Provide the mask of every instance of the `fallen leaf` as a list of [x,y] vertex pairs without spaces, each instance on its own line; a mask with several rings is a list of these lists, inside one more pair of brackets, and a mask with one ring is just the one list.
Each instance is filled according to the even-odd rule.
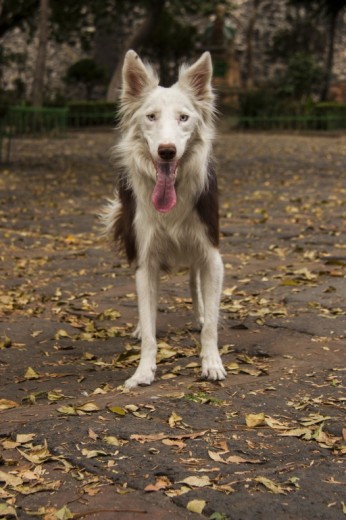
[[155,484],[148,484],[144,489],[144,491],[149,492],[154,492],[171,487],[172,484],[170,480],[166,476],[162,476],[162,477],[157,478]]
[[19,407],[19,404],[13,401],[5,399],[0,399],[0,410],[4,410],[13,408],[18,407]]
[[18,476],[13,474],[0,471],[0,482],[5,482],[6,486],[14,487],[18,486],[23,483],[23,482],[22,478]]
[[100,456],[107,456],[107,454],[105,451],[101,450],[88,450],[87,448],[83,448],[82,451],[82,455],[86,456],[88,458],[86,459],[94,458]]
[[211,481],[207,475],[202,475],[204,476],[192,476],[188,477],[183,480],[178,482],[179,483],[187,484],[188,486],[193,487],[198,487],[196,488],[202,487],[206,487],[211,485]]
[[193,439],[204,436],[208,431],[208,430],[198,432],[181,434],[182,435],[173,435],[161,433],[157,434],[150,434],[146,435],[136,434],[132,434],[130,437],[131,440],[135,440],[141,443],[157,441],[161,441],[168,438],[171,439],[183,440],[184,439]]
[[45,440],[44,445],[40,445],[36,446],[31,450],[25,452],[17,448],[21,455],[29,461],[35,464],[41,464],[46,461],[52,458],[52,456],[48,449],[47,443]]
[[271,480],[265,477],[261,476],[254,478],[255,481],[260,483],[265,486],[268,490],[275,494],[286,494],[285,490],[278,484],[275,483]]
[[264,413],[260,413],[258,414],[247,414],[245,418],[246,422],[246,424],[249,428],[253,428],[264,425],[265,423],[265,415]]
[[117,415],[123,416],[127,415],[125,414],[127,413],[125,409],[117,406],[108,406],[108,410],[113,413]]
[[24,444],[30,442],[34,439],[36,435],[35,433],[30,433],[32,434],[17,434],[16,438],[16,442],[19,444]]
[[32,368],[30,367],[29,366],[24,375],[24,378],[29,380],[36,379],[37,379],[41,376]]
[[187,506],[186,506],[189,511],[192,512],[200,514],[202,514],[204,508],[206,504],[206,501],[202,500],[198,500],[196,499],[188,502]]
[[56,512],[55,513],[54,515],[57,520],[69,520],[74,518],[74,515],[66,505]]
[[13,517],[18,518],[16,511],[14,507],[9,505],[5,503],[1,503],[0,506],[0,518],[9,518]]
[[176,427],[177,423],[179,423],[182,421],[182,417],[177,414],[174,411],[169,418],[168,421],[170,427],[172,428]]

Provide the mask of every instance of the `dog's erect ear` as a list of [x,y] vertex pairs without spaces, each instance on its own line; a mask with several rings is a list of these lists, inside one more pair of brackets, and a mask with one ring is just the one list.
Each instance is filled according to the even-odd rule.
[[202,100],[210,98],[212,95],[211,81],[212,77],[212,64],[211,57],[209,52],[204,52],[200,58],[193,64],[190,67],[182,66],[179,76],[179,83],[181,86],[191,90],[198,100]]
[[153,88],[158,85],[158,80],[152,68],[148,65],[145,65],[134,50],[129,50],[125,56],[122,72],[122,93],[124,97],[132,97],[136,98],[142,94],[147,88]]

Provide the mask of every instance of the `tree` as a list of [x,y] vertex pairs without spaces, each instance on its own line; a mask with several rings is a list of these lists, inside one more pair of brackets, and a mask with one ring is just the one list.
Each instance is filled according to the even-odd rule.
[[49,7],[49,0],[40,0],[40,5],[38,29],[38,46],[36,59],[34,73],[32,95],[32,105],[38,107],[43,105],[44,85],[44,80],[46,60],[48,37],[48,29]]
[[157,19],[160,15],[165,5],[165,0],[154,0],[147,3],[146,10],[146,14],[142,22],[138,27],[127,39],[124,45],[120,57],[119,55],[117,61],[107,92],[107,102],[115,102],[118,96],[118,89],[121,79],[121,72],[122,64],[125,54],[128,49],[132,49],[136,50],[141,43],[150,33],[154,29]]
[[301,5],[314,16],[322,16],[327,24],[327,32],[328,40],[326,58],[324,75],[322,83],[321,95],[321,100],[324,101],[328,99],[329,90],[331,81],[333,67],[336,31],[339,18],[346,5],[346,0],[288,0],[293,5]]
[[91,100],[93,90],[96,85],[103,83],[106,79],[106,74],[104,69],[100,66],[92,59],[86,58],[78,61],[69,67],[65,79],[66,83],[71,84],[81,85],[85,87],[85,93],[86,99]]
[[316,88],[321,79],[322,71],[316,64],[313,58],[310,54],[296,53],[289,59],[286,72],[282,79],[279,89],[280,93],[289,97],[292,101],[297,103],[300,111],[308,101]]
[[247,90],[252,89],[254,85],[253,55],[253,38],[255,26],[258,14],[258,10],[261,0],[252,0],[252,7],[250,15],[248,24],[245,30],[246,45],[245,56],[245,85]]
[[[169,18],[179,32],[180,36],[184,35],[184,40],[186,43],[186,34],[184,30],[184,26],[178,21],[183,19],[186,20],[188,16],[201,17],[214,13],[218,4],[230,5],[228,0],[189,0],[189,2],[182,0],[137,0],[136,6],[142,8],[143,14],[143,22],[133,27],[133,30],[125,40],[121,51],[117,56],[113,74],[107,92],[107,101],[112,102],[116,101],[118,96],[121,79],[121,72],[124,55],[129,48],[131,48],[138,52],[145,47],[149,50],[153,57],[155,53],[158,58],[158,62],[162,61],[164,54],[162,49],[167,38],[171,37],[171,46],[170,50],[173,54],[173,49],[179,47],[180,43],[178,33],[174,35],[164,33],[159,25],[162,20]],[[124,13],[128,16],[130,10],[134,8],[133,4],[124,0],[122,5]],[[187,49],[187,54],[192,51],[194,47],[195,39],[189,38],[189,49]],[[153,47],[151,41],[152,36],[155,36],[156,46],[156,52],[153,51]],[[191,27],[189,36],[193,37],[193,30]]]

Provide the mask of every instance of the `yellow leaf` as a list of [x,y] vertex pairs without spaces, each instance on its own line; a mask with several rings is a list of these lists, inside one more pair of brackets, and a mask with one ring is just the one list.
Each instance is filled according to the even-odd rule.
[[23,451],[18,448],[18,450],[24,458],[35,464],[41,464],[49,459],[53,458],[52,457],[51,453],[49,451],[47,446],[47,442],[45,440],[44,445],[40,445],[36,446],[30,451]]
[[69,520],[74,518],[74,514],[71,512],[67,506],[63,506],[60,510],[56,512],[54,516],[55,516],[56,520]]
[[108,444],[113,446],[117,446],[117,447],[122,445],[120,441],[117,437],[113,436],[106,436],[105,438],[104,436],[104,441]]
[[169,418],[168,422],[171,428],[174,428],[178,422],[182,421],[182,417],[181,417],[174,412],[173,412]]
[[57,331],[54,337],[55,340],[59,340],[61,338],[70,338],[70,335],[63,329],[61,329]]
[[246,415],[246,425],[250,428],[254,428],[265,424],[265,415],[264,413],[260,413],[258,414],[250,414]]
[[94,458],[98,456],[105,456],[108,454],[104,451],[100,450],[89,450],[85,448],[83,449],[82,450],[82,454],[88,458]]
[[260,483],[265,486],[268,490],[275,494],[286,494],[285,490],[279,485],[275,483],[271,480],[265,477],[260,476],[253,479],[256,481]]
[[0,410],[4,410],[14,408],[19,406],[20,405],[15,402],[10,400],[4,399],[0,399]]
[[12,346],[12,342],[10,338],[5,335],[3,339],[0,340],[0,349],[9,348]]
[[5,482],[6,485],[13,487],[15,487],[22,484],[23,482],[22,478],[13,474],[0,471],[0,482]]
[[33,368],[29,367],[28,368],[25,373],[24,378],[30,380],[34,379],[38,379],[40,376]]
[[8,518],[13,517],[18,518],[16,512],[15,508],[5,503],[1,503],[0,506],[0,518]]
[[108,409],[111,412],[121,416],[125,416],[127,412],[126,411],[125,409],[117,406],[109,406]]
[[206,501],[202,500],[196,500],[196,499],[188,502],[187,507],[188,510],[195,513],[202,514],[204,508],[206,504]]
[[93,402],[89,402],[77,407],[77,411],[78,410],[85,412],[93,412],[98,411],[100,410],[98,406],[94,403]]
[[20,444],[24,444],[32,441],[36,435],[35,433],[30,433],[32,434],[17,434],[16,438],[16,442]]
[[58,412],[65,415],[77,415],[77,413],[76,409],[72,406],[62,406],[57,409]]

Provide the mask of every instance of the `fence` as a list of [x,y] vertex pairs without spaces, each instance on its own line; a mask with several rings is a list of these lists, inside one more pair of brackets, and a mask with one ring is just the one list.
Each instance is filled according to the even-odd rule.
[[11,143],[13,138],[22,135],[40,135],[44,134],[53,135],[59,134],[67,128],[67,122],[68,108],[42,108],[14,106],[8,109],[6,113],[0,121],[0,163],[4,155],[8,163],[11,151]]
[[282,130],[305,131],[334,131],[346,129],[346,118],[342,116],[319,115],[305,116],[300,116],[295,115],[291,116],[267,116],[245,117],[233,118],[231,122],[231,129],[248,130]]

